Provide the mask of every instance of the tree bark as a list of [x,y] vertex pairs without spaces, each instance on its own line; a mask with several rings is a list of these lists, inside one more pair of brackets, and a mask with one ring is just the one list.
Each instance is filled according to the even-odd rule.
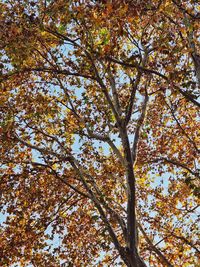
[[120,134],[124,149],[124,153],[126,162],[126,167],[127,189],[128,193],[127,210],[127,247],[124,252],[126,256],[126,260],[125,264],[129,267],[147,267],[146,265],[139,256],[138,254],[137,247],[138,240],[137,239],[137,231],[136,210],[136,202],[135,181],[135,177],[133,167],[133,162],[130,145],[125,125],[122,125],[120,130]]
[[144,262],[140,257],[138,254],[137,249],[136,249],[132,252],[127,252],[128,263],[127,266],[130,267],[147,267],[147,266]]

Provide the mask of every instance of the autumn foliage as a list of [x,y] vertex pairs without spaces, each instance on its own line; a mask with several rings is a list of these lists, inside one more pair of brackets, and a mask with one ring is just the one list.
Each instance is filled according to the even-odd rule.
[[200,133],[199,129],[200,85],[200,7],[197,0],[132,1],[52,0],[23,1],[5,0],[0,5],[0,153],[0,209],[0,266],[49,267],[69,266],[80,267],[84,266],[175,267],[198,267],[200,251],[198,236],[199,178],[199,157]]

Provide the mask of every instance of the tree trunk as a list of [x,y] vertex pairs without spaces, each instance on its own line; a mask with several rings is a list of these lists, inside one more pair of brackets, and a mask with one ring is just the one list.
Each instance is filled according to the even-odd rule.
[[129,265],[126,266],[130,267],[147,267],[143,260],[140,258],[137,252],[138,251],[133,251],[135,252],[129,253]]

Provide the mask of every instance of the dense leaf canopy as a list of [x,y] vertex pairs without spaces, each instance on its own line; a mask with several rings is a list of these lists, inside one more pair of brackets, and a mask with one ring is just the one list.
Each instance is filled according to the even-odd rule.
[[1,158],[0,163],[1,222],[0,235],[0,266],[48,267],[69,266],[119,266],[142,267],[146,266],[189,267],[197,267],[200,251],[198,238],[199,176],[199,167],[198,163],[200,136],[199,128],[200,64],[200,6],[197,1],[191,0],[136,1],[124,0],[95,1],[89,0],[47,0],[27,1],[4,0],[0,5],[0,139]]

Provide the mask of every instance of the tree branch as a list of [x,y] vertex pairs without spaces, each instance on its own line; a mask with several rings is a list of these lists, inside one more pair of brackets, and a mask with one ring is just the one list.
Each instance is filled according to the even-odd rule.
[[186,170],[190,173],[198,178],[200,178],[199,174],[198,173],[193,171],[184,164],[179,162],[175,160],[162,157],[158,158],[157,158],[154,160],[150,162],[156,162],[161,161],[169,163],[174,165],[178,167],[180,167]]
[[138,227],[142,233],[146,241],[149,245],[152,250],[156,253],[160,260],[163,266],[172,267],[173,267],[173,266],[162,253],[152,242],[144,230],[140,223],[136,224],[138,225]]
[[112,227],[109,222],[103,209],[99,201],[96,197],[94,193],[91,189],[89,185],[87,183],[82,172],[82,168],[74,158],[70,158],[69,161],[71,165],[74,169],[80,178],[87,192],[89,193],[90,197],[98,211],[102,220],[104,223],[109,233],[115,247],[118,251],[125,263],[128,264],[127,260],[124,254],[123,249],[120,244],[118,239]]
[[149,98],[147,92],[147,90],[145,90],[145,97],[140,118],[138,120],[136,128],[135,133],[132,149],[132,155],[133,165],[136,161],[137,153],[137,149],[140,135],[140,131],[142,126],[145,119],[147,107],[148,100]]

